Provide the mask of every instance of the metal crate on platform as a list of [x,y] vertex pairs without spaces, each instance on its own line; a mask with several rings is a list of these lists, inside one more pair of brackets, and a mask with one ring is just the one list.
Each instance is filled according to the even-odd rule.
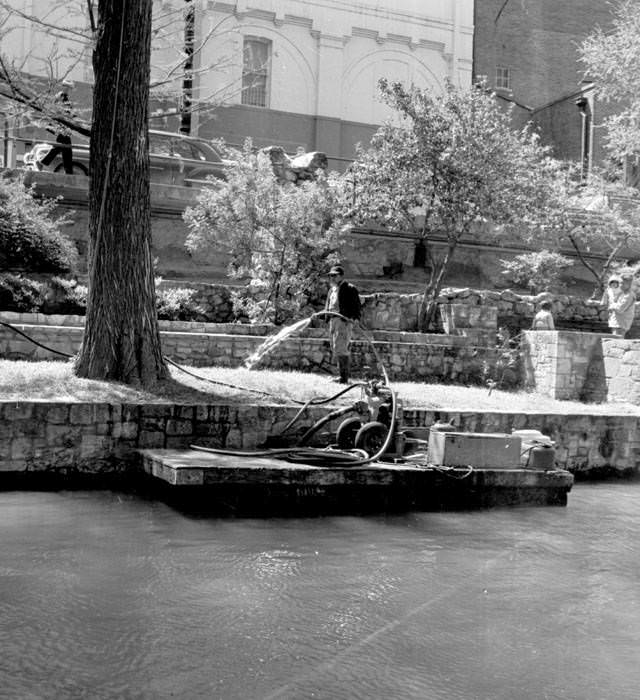
[[474,433],[444,432],[433,430],[429,434],[428,455],[428,462],[435,465],[454,467],[473,467],[477,469],[520,469],[520,457],[522,442],[520,437],[499,433]]

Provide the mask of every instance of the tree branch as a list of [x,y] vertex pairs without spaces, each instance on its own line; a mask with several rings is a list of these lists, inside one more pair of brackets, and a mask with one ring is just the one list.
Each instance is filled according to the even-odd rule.
[[594,276],[599,284],[601,283],[600,277],[595,269],[585,258],[577,243],[573,234],[568,234],[568,238],[572,245],[578,257],[581,262]]

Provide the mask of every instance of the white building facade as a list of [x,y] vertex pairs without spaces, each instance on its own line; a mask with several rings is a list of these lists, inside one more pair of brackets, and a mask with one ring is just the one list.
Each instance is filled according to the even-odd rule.
[[472,84],[473,0],[243,0],[224,2],[200,1],[196,12],[196,46],[203,47],[195,55],[195,97],[200,100],[217,99],[223,103],[213,120],[201,119],[197,127],[201,136],[221,136],[237,144],[249,135],[257,145],[278,144],[288,149],[323,150],[331,157],[351,158],[356,141],[365,141],[388,115],[388,109],[378,98],[377,83],[380,78],[441,90],[447,79],[462,87]]
[[[184,60],[184,12],[190,6],[194,8],[193,97],[196,108],[192,121],[192,134],[207,138],[221,137],[237,146],[250,136],[257,146],[280,145],[292,153],[298,148],[325,151],[332,160],[329,166],[338,168],[353,156],[356,142],[366,143],[388,114],[388,109],[378,98],[377,83],[380,78],[441,90],[446,80],[465,87],[472,82],[473,0],[238,0],[231,2],[208,0],[153,0],[154,30],[151,81],[164,86],[164,96],[152,103],[152,127],[177,129],[177,120],[157,118],[157,109],[178,110],[182,81],[181,64]],[[65,77],[76,81],[75,97],[84,107],[87,121],[90,117],[92,71],[90,25],[85,0],[8,0],[5,5],[17,11],[4,26],[0,51],[17,69],[46,80],[53,92],[56,82]],[[202,109],[208,102],[218,106],[214,109]]]

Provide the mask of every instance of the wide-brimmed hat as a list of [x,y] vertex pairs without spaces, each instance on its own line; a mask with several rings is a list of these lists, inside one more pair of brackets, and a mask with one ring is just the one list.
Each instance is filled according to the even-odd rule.
[[75,84],[73,80],[66,78],[62,80],[61,85],[64,87],[73,88]]
[[620,275],[620,279],[623,280],[633,280],[634,276],[632,273],[624,273]]
[[328,272],[328,275],[337,275],[344,276],[344,270],[342,266],[338,265],[333,265]]

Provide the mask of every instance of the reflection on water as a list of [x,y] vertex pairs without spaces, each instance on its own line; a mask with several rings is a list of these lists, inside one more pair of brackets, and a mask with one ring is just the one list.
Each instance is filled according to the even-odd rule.
[[640,697],[640,543],[640,483],[574,486],[567,508],[534,508],[385,517],[267,520],[213,520],[189,518],[165,505],[111,493],[0,493],[0,698],[212,698],[246,700],[271,698],[505,700],[552,698],[632,700]]

